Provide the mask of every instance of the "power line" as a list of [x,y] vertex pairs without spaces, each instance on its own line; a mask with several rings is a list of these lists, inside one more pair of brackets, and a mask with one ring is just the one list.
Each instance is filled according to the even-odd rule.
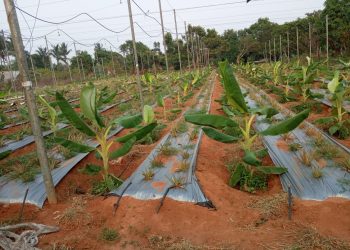
[[[217,4],[207,5],[191,6],[193,7],[182,8],[176,9],[177,12],[183,10],[194,10],[200,8],[206,8],[218,6],[224,6],[229,4],[233,4],[242,3],[242,1],[240,2],[236,2]],[[122,18],[129,17],[126,15],[120,15],[118,16],[114,16],[99,18],[95,18],[95,19],[100,21],[104,20],[108,20]],[[67,23],[65,24],[72,24],[88,22],[92,21],[94,21],[90,19],[88,20],[84,20]],[[283,3],[299,1],[305,1],[303,0],[285,0]],[[136,16],[144,16],[144,14],[142,13],[137,13],[132,15],[135,17]],[[281,1],[279,0],[278,1],[268,2],[264,3],[267,4],[271,4]],[[160,12],[156,11],[153,11],[155,12],[149,12],[148,15],[151,14],[155,14]],[[173,9],[169,10],[165,10],[162,12],[173,12]],[[41,28],[48,27],[50,26],[40,26],[37,28]],[[265,0],[254,0],[257,1],[267,1]]]
[[74,16],[73,17],[63,21],[57,22],[50,21],[39,18],[25,11],[17,6],[15,6],[19,11],[39,21],[51,24],[57,25],[66,23],[79,17],[79,16],[86,15],[102,27],[107,30],[114,33],[121,33],[125,31],[131,27],[129,26],[127,27],[122,30],[118,31],[115,31],[107,27],[100,22],[92,16],[90,14],[83,12],[85,13],[80,13]]

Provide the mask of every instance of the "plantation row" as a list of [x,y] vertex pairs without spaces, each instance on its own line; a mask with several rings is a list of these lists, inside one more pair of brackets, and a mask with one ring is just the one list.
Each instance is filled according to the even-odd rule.
[[[82,174],[94,175],[101,171],[103,178],[102,182],[95,182],[91,192],[97,194],[105,193],[120,185],[123,181],[108,170],[113,159],[120,159],[130,151],[135,144],[152,144],[160,139],[160,135],[167,125],[177,118],[184,107],[184,103],[194,95],[194,90],[202,85],[203,79],[208,75],[208,71],[188,73],[181,76],[175,72],[168,78],[161,75],[156,76],[149,74],[143,75],[143,92],[145,104],[140,114],[139,96],[134,82],[124,83],[112,82],[94,84],[90,83],[81,86],[80,95],[71,91],[71,86],[55,91],[45,91],[45,96],[39,94],[37,99],[41,102],[40,113],[44,129],[50,129],[45,139],[50,161],[50,166],[54,174],[54,182],[57,173],[73,161],[79,158],[79,161],[89,153],[95,151],[96,160],[101,164],[95,164],[89,163],[81,169]],[[0,177],[4,183],[8,180],[19,180],[29,184],[38,178],[40,171],[39,164],[36,154],[28,141],[29,135],[24,135],[16,140],[5,140],[2,148]],[[14,150],[3,150],[15,144],[22,144]],[[117,138],[115,136],[120,133],[125,129],[128,133]],[[172,105],[166,104],[167,100],[172,100]],[[23,125],[19,125],[20,131],[23,131]],[[80,104],[74,103],[80,99]],[[74,100],[71,104],[68,100]],[[16,157],[12,156],[16,151]],[[9,132],[7,136],[12,136]],[[59,179],[64,177],[59,175]]]

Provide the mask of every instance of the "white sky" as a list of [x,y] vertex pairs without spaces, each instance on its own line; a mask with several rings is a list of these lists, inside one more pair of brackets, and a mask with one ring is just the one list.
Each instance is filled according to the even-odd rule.
[[[214,28],[221,33],[225,30],[231,28],[236,30],[248,27],[262,17],[269,17],[272,22],[282,23],[293,20],[315,10],[323,9],[324,0],[253,0],[248,5],[242,0],[161,0],[165,27],[175,33],[173,9],[177,10],[178,29],[180,33],[184,33],[184,21],[194,25],[200,25],[206,28]],[[58,22],[62,21],[82,12],[87,12],[110,29],[117,31],[122,30],[129,26],[127,0],[41,0],[37,16],[42,19]],[[37,20],[32,36],[37,37],[42,36],[57,29],[62,29],[77,41],[86,44],[93,44],[104,38],[108,40],[117,48],[126,40],[131,40],[130,29],[118,34],[105,30],[86,16],[82,16],[68,23],[59,25],[48,24]],[[135,26],[136,39],[153,48],[153,41],[161,41],[161,27],[156,21],[143,15],[136,5],[132,4],[134,19],[146,31],[151,35],[157,37],[148,37],[139,27]],[[155,18],[160,21],[158,0],[134,0],[144,11],[150,11]],[[34,24],[34,19],[17,11],[23,37],[30,37],[30,32]],[[17,6],[35,16],[39,0],[16,0]],[[73,50],[72,40],[61,32],[55,31],[47,36],[49,43],[54,44],[61,42],[67,42],[72,50]],[[4,5],[3,2],[0,6],[0,28],[8,32],[9,28],[7,23]],[[32,43],[32,54],[38,46],[45,46],[45,39],[38,39]],[[187,10],[183,8],[226,3],[234,4]],[[92,47],[87,47],[77,44],[77,49],[92,51]],[[31,44],[24,40],[26,50],[30,50]],[[102,40],[103,47],[110,48],[110,44]],[[73,56],[73,52],[69,56]]]

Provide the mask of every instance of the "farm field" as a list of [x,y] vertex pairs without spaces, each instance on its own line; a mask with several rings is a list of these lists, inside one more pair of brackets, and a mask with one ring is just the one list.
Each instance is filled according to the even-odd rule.
[[[136,0],[119,1],[117,6],[126,8],[111,12],[116,5],[108,5],[108,0],[101,1],[101,6],[88,0],[86,6],[46,1],[27,6],[21,1],[3,0],[9,28],[0,32],[0,249],[44,249],[53,250],[88,249],[150,249],[163,250],[232,249],[337,250],[350,249],[350,48],[349,42],[350,6],[344,1],[318,0],[312,3],[289,0],[283,6],[273,0],[260,0],[191,3],[161,0],[148,6]],[[205,23],[210,20],[223,19],[225,13],[239,17],[244,15],[246,20],[235,19],[235,23]],[[56,19],[51,6],[66,12],[68,19],[63,16]],[[208,20],[202,25],[188,24],[185,19],[202,22],[205,13]],[[129,26],[125,28],[115,23],[113,19],[124,20]],[[161,33],[153,36],[154,21]],[[277,16],[284,11],[296,16]],[[95,38],[85,38],[93,30]]]

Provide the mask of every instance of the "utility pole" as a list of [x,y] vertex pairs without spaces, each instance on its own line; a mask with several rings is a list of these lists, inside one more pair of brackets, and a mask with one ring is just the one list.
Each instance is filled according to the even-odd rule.
[[133,44],[134,58],[134,63],[136,71],[136,75],[137,85],[139,90],[140,104],[141,105],[140,110],[142,110],[144,105],[142,90],[140,75],[138,61],[136,44],[135,37],[134,24],[132,14],[132,12],[130,0],[128,0],[128,8],[130,25],[132,37]]
[[290,62],[290,50],[289,35],[289,31],[287,31],[287,50],[288,62]]
[[111,55],[112,66],[113,68],[113,74],[115,78],[116,76],[116,72],[115,65],[113,57],[113,53],[112,48],[110,45]]
[[82,59],[80,58],[81,67],[84,81],[86,80],[85,73],[83,65]]
[[326,48],[327,64],[327,68],[329,65],[329,28],[328,19],[328,15],[326,15]]
[[299,34],[298,27],[296,27],[296,33],[297,47],[297,58],[299,62]]
[[274,41],[272,42],[274,42],[273,46],[275,47],[273,47],[274,53],[274,60],[276,63],[276,40],[274,36]]
[[104,65],[104,61],[102,57],[101,59],[101,63],[103,75],[104,78],[106,78],[106,75]]
[[97,78],[95,66],[94,59],[92,61],[94,74],[95,76],[96,81],[97,79]]
[[22,85],[24,88],[26,103],[28,108],[29,118],[35,140],[36,150],[37,148],[37,154],[39,161],[46,191],[49,203],[52,204],[56,204],[57,200],[53,181],[50,169],[44,141],[42,133],[39,119],[37,111],[37,107],[31,81],[30,81],[28,73],[28,67],[25,55],[23,43],[19,25],[17,17],[16,10],[13,0],[4,0],[5,7],[12,37],[14,47],[21,77]]
[[57,84],[57,82],[54,69],[53,66],[51,58],[49,51],[47,38],[45,35],[46,48],[48,55],[50,67],[52,75],[52,78],[55,85]]
[[126,56],[124,52],[123,55],[123,61],[125,73],[125,77],[128,78],[127,68],[126,61]]
[[282,37],[280,34],[279,38],[279,42],[280,52],[279,50],[280,54],[280,60],[283,61],[282,48]]
[[175,23],[176,35],[177,44],[178,52],[179,64],[180,68],[180,72],[182,75],[182,64],[181,59],[180,44],[178,37],[178,31],[177,22],[176,15],[176,11],[175,9],[173,10],[174,14],[174,19]]
[[187,31],[187,26],[186,22],[184,22],[185,28],[186,43],[187,55],[187,59],[188,63],[187,68],[190,69],[190,62],[189,47],[189,41]]
[[74,41],[73,43],[75,52],[77,64],[80,78],[80,81],[83,82],[82,78],[82,74],[81,73],[79,60],[76,48],[76,45]]
[[163,18],[162,11],[161,0],[158,0],[159,4],[160,15],[162,31],[163,40],[164,52],[166,64],[166,69],[168,73],[169,71],[168,60],[167,55],[167,51],[165,39],[165,34],[164,29]]
[[35,83],[35,87],[37,87],[37,80],[36,76],[35,71],[33,60],[31,54],[29,55],[30,59],[31,65],[34,78]]
[[197,57],[197,63],[199,70],[201,65],[200,62],[200,39],[198,34],[196,34],[196,41]]
[[269,60],[270,64],[272,60],[271,47],[271,40],[269,40]]
[[312,56],[312,43],[311,45],[312,41],[311,27],[311,23],[309,21],[309,56],[311,60]]
[[190,31],[191,48],[192,60],[193,67],[194,71],[196,68],[195,57],[194,46],[193,37],[192,28]]

